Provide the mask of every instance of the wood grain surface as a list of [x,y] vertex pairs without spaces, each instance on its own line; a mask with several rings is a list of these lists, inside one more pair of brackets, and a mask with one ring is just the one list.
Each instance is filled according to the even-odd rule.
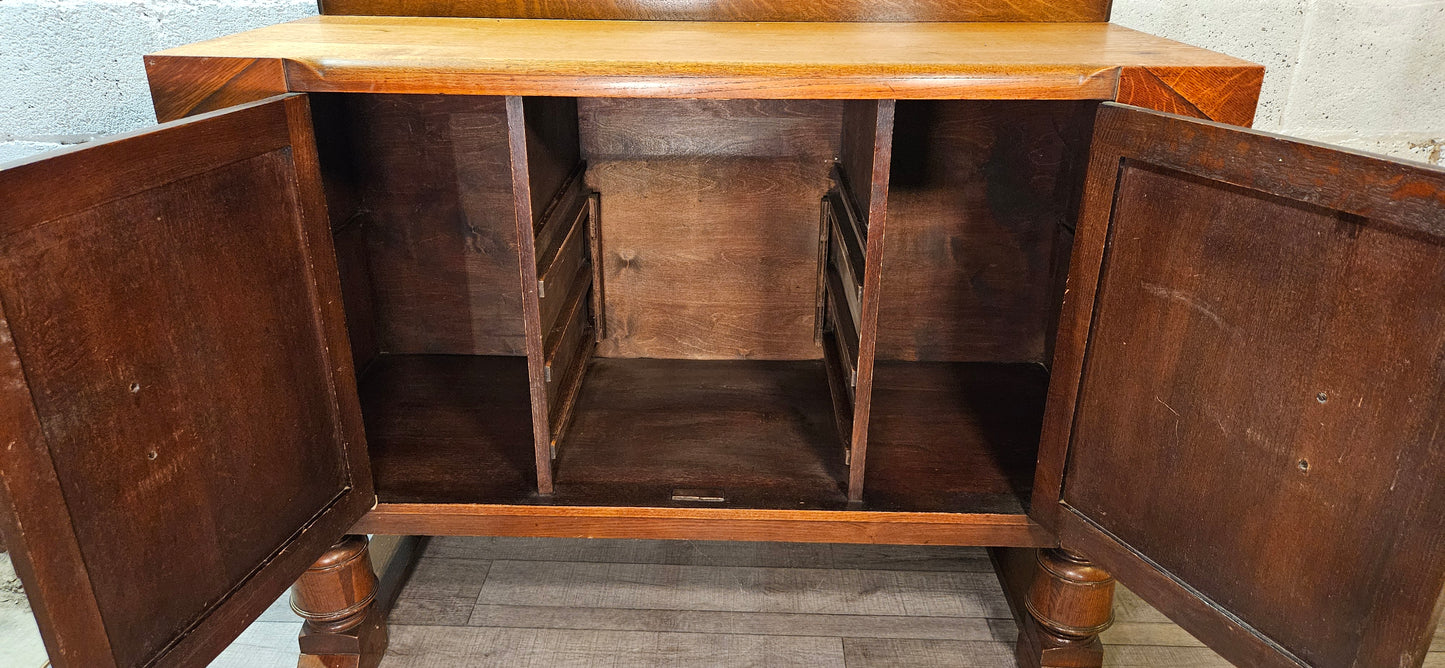
[[[1039,478],[1046,493],[1057,490],[1058,434],[1069,434],[1068,467],[1059,511],[1061,542],[1091,556],[1230,659],[1249,665],[1416,665],[1425,656],[1445,580],[1445,491],[1439,486],[1441,417],[1445,281],[1445,172],[1278,137],[1110,105],[1101,111],[1071,284],[1081,306],[1067,320],[1051,400]],[[1078,358],[1086,335],[1088,360]]]
[[853,100],[845,103],[839,157],[835,174],[842,174],[847,187],[842,187],[840,199],[847,205],[857,204],[856,217],[866,228],[863,269],[858,324],[859,342],[855,368],[856,376],[850,445],[848,495],[851,502],[861,501],[863,493],[874,364],[878,337],[878,321],[882,296],[880,292],[885,248],[887,212],[896,100]]
[[1056,538],[1026,516],[1010,514],[881,512],[877,511],[637,507],[544,506],[531,499],[527,505],[491,504],[384,503],[377,506],[353,528],[359,532],[411,535],[452,536],[498,535],[532,537],[763,541],[912,545],[989,545],[1023,547],[1044,547],[1057,544]]
[[689,0],[677,1],[639,0],[451,0],[322,0],[320,4],[323,15],[398,15],[469,17],[716,21],[903,21],[1108,21],[1110,4],[1105,0],[940,0],[921,2],[910,0],[835,0],[831,2],[792,2],[785,0]]
[[53,658],[68,665],[200,664],[212,658],[372,504],[371,484],[332,246],[305,96],[285,96],[184,122],[48,154],[0,172],[0,201],[8,213],[0,230],[0,354],[3,383],[0,519]]
[[883,510],[907,509],[952,512],[1025,513],[1031,489],[1047,375],[1040,366],[1032,364],[878,362],[873,393],[873,415],[869,436],[869,469],[862,498],[868,508]]
[[839,142],[840,112],[837,103],[814,101],[694,101],[589,99],[580,101],[583,151],[589,165],[588,185],[602,194],[601,229],[607,336],[598,347],[601,356],[688,359],[817,359],[821,354],[814,342],[818,201],[827,188],[828,169]]
[[898,104],[888,212],[891,230],[884,258],[878,356],[882,359],[944,361],[1044,362],[1046,342],[1058,306],[1054,267],[1067,259],[1068,248],[1056,248],[1057,228],[1072,225],[1073,204],[1082,180],[1095,105],[1087,102],[1050,102],[912,101]]
[[350,161],[367,216],[362,224],[378,348],[384,352],[402,354],[520,355],[524,350],[517,239],[503,98],[484,96],[337,95],[342,110],[317,120],[319,125],[346,138],[347,150],[336,156],[336,161]]
[[165,122],[258,100],[288,91],[284,61],[272,58],[221,57],[181,58],[153,57],[146,56],[145,64],[157,121]]
[[555,481],[557,502],[575,505],[620,505],[673,506],[672,493],[680,489],[715,490],[726,499],[719,507],[819,508],[844,505],[842,454],[837,447],[825,375],[820,361],[602,360],[593,362],[578,401],[574,421],[559,452]]
[[468,503],[525,499],[535,491],[531,422],[525,358],[464,355],[381,355],[359,384],[378,498],[386,502]]
[[344,311],[346,315],[348,337],[350,341],[354,366],[359,377],[380,352],[376,331],[372,283],[362,221],[358,218],[352,224],[346,225],[333,233],[339,276],[341,283]]
[[[192,66],[161,62],[167,59],[216,58],[273,59],[284,62],[287,86],[298,91],[515,94],[520,95],[643,97],[1085,99],[1115,99],[1121,68],[1152,68],[1162,73],[1190,67],[1207,83],[1213,70],[1256,78],[1262,68],[1241,60],[1109,24],[1085,23],[735,23],[321,16],[171,49],[152,55],[154,88],[169,84],[161,68],[180,71]],[[1210,87],[1178,84],[1201,110],[1212,108]],[[219,86],[230,78],[209,74],[204,63],[199,66],[203,86]],[[205,94],[177,94],[179,109]]]
[[1252,125],[1264,76],[1263,68],[1255,67],[1206,68],[1191,66],[1136,66],[1122,68],[1116,99],[1120,102],[1145,108],[1247,127]]

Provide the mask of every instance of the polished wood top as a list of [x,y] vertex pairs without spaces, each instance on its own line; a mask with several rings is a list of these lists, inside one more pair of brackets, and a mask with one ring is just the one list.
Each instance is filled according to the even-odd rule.
[[1096,23],[759,23],[324,16],[282,24],[163,51],[147,58],[153,62],[181,56],[283,61],[287,88],[298,91],[445,93],[669,97],[1073,99],[1115,99],[1121,67],[1259,74],[1260,67],[1242,60],[1110,24]]
[[858,21],[881,22],[950,21],[1108,21],[1111,0],[830,0],[826,2],[787,0],[319,0],[322,15],[360,15],[568,19],[668,20],[681,21]]

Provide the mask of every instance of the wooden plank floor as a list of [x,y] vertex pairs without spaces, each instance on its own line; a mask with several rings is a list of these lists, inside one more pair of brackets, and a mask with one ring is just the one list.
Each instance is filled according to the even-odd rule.
[[[434,538],[426,548],[391,617],[391,644],[382,668],[449,666],[633,666],[1010,667],[1014,626],[983,549],[958,548],[707,542],[483,538]],[[1124,667],[1209,667],[1230,665],[1128,591],[1118,590],[1115,626],[1106,632],[1106,665]],[[300,625],[281,598],[213,664],[214,668],[290,668],[296,665],[296,635]],[[41,668],[45,654],[4,555],[0,555],[0,667]],[[1445,627],[1441,627],[1425,667],[1445,668]]]

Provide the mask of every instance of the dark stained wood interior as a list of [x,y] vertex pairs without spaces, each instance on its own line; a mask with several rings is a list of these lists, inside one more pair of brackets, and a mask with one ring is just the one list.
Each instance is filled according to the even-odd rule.
[[[828,196],[828,211],[841,234],[835,240],[850,250],[840,255],[853,257],[842,264],[851,264],[852,281],[859,282],[856,328],[858,335],[857,351],[852,369],[852,432],[849,442],[849,500],[855,502],[862,499],[865,469],[868,426],[871,404],[873,366],[875,358],[890,171],[896,100],[851,100],[844,102],[838,158],[832,171],[833,187]],[[853,352],[845,347],[839,354],[839,361]],[[863,249],[863,261],[857,262],[858,245]],[[846,331],[846,325],[840,323],[835,333]],[[847,346],[840,334],[838,344]]]
[[376,322],[372,288],[372,280],[367,252],[364,221],[358,216],[334,232],[333,236],[346,319],[346,326],[351,345],[353,365],[359,375],[380,353],[380,346],[376,331]]
[[902,101],[898,103],[888,208],[890,231],[885,253],[877,358],[934,361],[1044,362],[1061,295],[1056,288],[1055,264],[1067,261],[1067,247],[1055,247],[1059,227],[1072,225],[1072,212],[1082,178],[1095,102],[1012,102]]
[[832,175],[839,188],[850,211],[861,225],[861,232],[867,232],[871,216],[875,210],[873,198],[879,182],[888,183],[889,171],[888,166],[876,164],[875,155],[880,139],[889,142],[888,131],[880,138],[878,119],[879,105],[876,101],[860,100],[850,100],[842,103],[841,138],[836,166]]
[[559,228],[547,248],[538,250],[538,288],[542,331],[550,331],[564,312],[570,298],[579,290],[585,291],[593,277],[587,231],[590,226],[588,201],[579,197],[574,203],[575,211],[559,211],[552,224]]
[[559,198],[560,191],[569,183],[580,162],[579,130],[576,98],[527,97],[522,99],[526,145],[526,164],[528,172],[534,230],[539,230],[553,212],[553,203],[566,207],[570,201]]
[[388,353],[520,355],[525,353],[519,283],[517,242],[505,110],[500,96],[321,95],[331,113],[317,117],[318,134],[330,140],[322,144],[322,161],[328,175],[328,193],[358,191],[357,195],[331,194],[331,204],[355,200],[365,219],[357,221],[366,245],[365,264],[370,276],[370,287],[347,281],[348,303],[371,302],[377,350]]
[[737,100],[733,101],[588,99],[579,101],[583,154],[588,162],[588,184],[601,194],[602,273],[605,281],[606,336],[597,348],[601,356],[685,359],[816,359],[821,356],[814,340],[818,209],[840,137],[840,106],[835,102]]
[[516,357],[383,355],[364,377],[361,388],[379,500],[386,503],[529,503],[669,506],[675,489],[719,489],[727,495],[726,507],[812,508],[845,506],[844,469],[821,361],[715,361],[594,359],[586,375],[574,420],[559,450],[554,496],[535,495],[530,408],[524,359]]
[[1048,376],[1041,365],[1029,363],[965,363],[880,361],[876,364],[864,502],[869,510],[912,510],[936,512],[993,513],[1025,513],[1031,491]]
[[384,503],[515,503],[536,495],[536,473],[534,468],[532,423],[525,358],[510,356],[446,355],[382,355],[365,374],[359,386],[378,499]]
[[526,98],[511,96],[506,98],[508,136],[521,280],[521,290],[538,493],[553,493],[552,468],[558,437],[567,423],[581,376],[595,345],[590,308],[590,286],[593,274],[583,263],[591,260],[591,251],[580,243],[591,210],[582,177],[586,167],[580,156],[577,104],[573,98]]
[[518,18],[542,18],[707,21],[835,21],[900,22],[933,21],[1108,21],[1110,4],[1109,0],[937,0],[925,3],[908,0],[842,0],[831,2],[804,2],[793,0],[686,0],[679,2],[659,2],[652,0],[378,0],[320,0],[321,12],[330,15],[369,15]]
[[[892,103],[852,102],[516,98],[511,120],[502,98],[334,98],[324,119],[345,130],[330,130],[327,155],[376,164],[332,165],[334,201],[360,203],[336,233],[359,363],[377,359],[364,381],[380,487],[386,502],[522,502],[539,488],[557,504],[669,505],[673,489],[723,489],[729,508],[837,508],[839,485],[876,509],[1022,514],[1036,449],[1045,333],[1058,299],[1055,260],[1069,246],[1057,243],[1073,198],[1073,178],[1091,105],[1068,103],[903,103],[899,127],[890,126]],[[507,305],[501,324],[511,341],[531,299],[537,340],[522,350],[466,344],[456,321],[480,317],[465,304]],[[875,342],[912,363],[891,363],[876,400],[858,387]],[[451,339],[463,355],[422,355],[387,341],[399,331]],[[468,241],[477,223],[505,236],[504,215],[513,215],[513,237],[481,254]],[[881,288],[882,322],[876,335],[864,316],[864,285],[871,275]],[[462,146],[491,157],[444,161],[407,174],[386,166],[397,159],[407,168]],[[868,233],[886,216],[903,226],[880,252]],[[513,448],[517,436],[532,436],[535,483]],[[497,412],[496,433],[463,422],[470,403],[478,415]],[[450,430],[433,444],[418,425],[432,414]],[[535,267],[535,291],[515,293],[518,269]],[[854,423],[876,405],[888,414],[876,429]],[[509,185],[480,170],[497,169],[523,161]],[[722,409],[745,386],[759,402]],[[466,354],[532,352],[532,372],[516,358]],[[862,477],[863,459],[880,468],[877,481]],[[439,297],[458,307],[455,313],[423,303]],[[515,421],[530,400],[530,430]],[[596,337],[598,306],[606,320],[606,336]],[[365,137],[376,146],[347,145],[347,137]],[[356,252],[361,238],[370,238],[371,253]],[[1036,363],[991,365],[961,361]]]
[[[846,465],[822,361],[745,361],[593,359],[585,375],[572,422],[559,445],[553,496],[536,496],[525,363],[518,357],[382,355],[361,383],[378,495],[382,503],[470,503],[790,509],[846,509]],[[1024,514],[1030,489],[1046,375],[1038,364],[880,363],[871,433],[869,474],[863,505],[853,508],[873,511]],[[716,491],[726,500],[720,503],[673,502],[676,490]]]
[[583,273],[578,276],[579,280],[572,288],[567,304],[557,322],[544,338],[544,373],[548,411],[548,421],[551,437],[555,441],[568,418],[575,392],[595,345],[590,308],[590,275]]
[[573,422],[558,454],[555,502],[579,505],[677,505],[671,498],[676,490],[716,491],[727,500],[718,506],[756,508],[836,508],[845,505],[845,472],[821,361],[683,360],[596,359],[588,369]]

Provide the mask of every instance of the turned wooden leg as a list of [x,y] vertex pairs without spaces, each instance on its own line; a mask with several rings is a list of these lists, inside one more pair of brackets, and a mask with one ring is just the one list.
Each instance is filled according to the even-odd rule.
[[1016,656],[1019,665],[1026,668],[1100,668],[1104,653],[1098,635],[1112,623],[1113,579],[1108,573],[1079,556],[1060,549],[1039,550],[1011,548],[994,548],[990,553],[1019,628]]
[[1036,559],[1037,569],[1025,600],[1029,619],[1037,626],[1028,634],[1021,633],[1017,652],[1021,663],[1028,661],[1029,665],[1064,668],[1095,668],[1102,666],[1103,652],[1098,635],[1113,623],[1112,609],[1114,581],[1111,575],[1079,556],[1060,549],[1038,550]]
[[293,611],[306,620],[299,637],[300,653],[298,668],[373,668],[378,665],[387,646],[387,631],[383,611],[376,605],[377,581],[370,559],[368,537],[350,534],[334,545],[293,585],[291,603]]

